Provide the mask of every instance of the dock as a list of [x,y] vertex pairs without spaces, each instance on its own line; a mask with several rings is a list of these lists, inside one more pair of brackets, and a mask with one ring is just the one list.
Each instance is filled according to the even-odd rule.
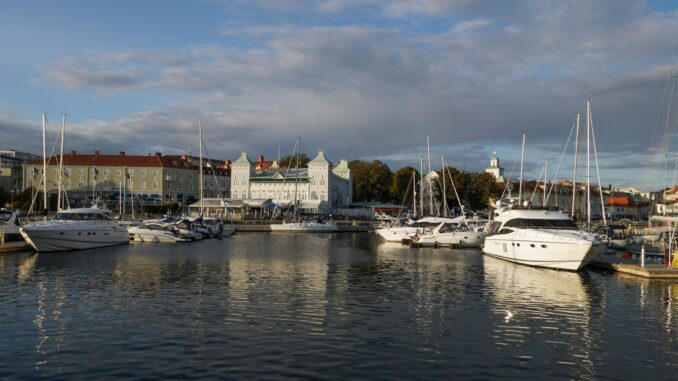
[[623,274],[635,276],[650,279],[664,280],[669,279],[673,280],[674,279],[678,280],[678,267],[669,267],[665,264],[661,263],[653,263],[642,265],[631,263],[617,263],[613,261],[593,261],[589,263],[589,266],[598,268]]
[[15,253],[27,251],[31,251],[32,249],[29,244],[24,241],[12,241],[8,242],[0,242],[0,255],[5,254]]
[[[236,231],[239,232],[271,232],[270,224],[252,223],[235,223]],[[368,232],[371,225],[365,224],[348,224],[338,223],[337,226],[340,232]]]

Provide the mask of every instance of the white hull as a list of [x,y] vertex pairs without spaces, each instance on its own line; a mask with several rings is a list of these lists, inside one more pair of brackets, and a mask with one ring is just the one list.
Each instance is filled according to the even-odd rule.
[[422,246],[446,246],[455,245],[459,247],[470,248],[475,248],[480,247],[483,245],[486,235],[484,232],[462,231],[464,232],[454,232],[442,233],[420,236],[412,241]]
[[417,231],[421,231],[421,228],[409,228],[402,227],[398,228],[387,228],[379,229],[376,231],[385,241],[390,242],[402,242],[403,239],[409,239],[417,233]]
[[498,258],[525,265],[555,269],[560,270],[577,271],[581,269],[605,250],[605,245],[596,245],[594,242],[582,239],[577,242],[560,242],[532,239],[517,239],[500,235],[486,238],[483,250],[485,254]]
[[273,232],[335,232],[339,231],[339,230],[336,224],[330,223],[302,222],[297,223],[293,223],[271,224],[270,227]]
[[139,229],[131,228],[129,233],[131,238],[130,243],[166,243],[189,242],[193,240],[175,235],[170,232],[165,233],[156,231],[144,231],[147,229]]
[[124,227],[110,224],[97,224],[96,222],[64,224],[56,224],[48,221],[41,223],[30,224],[19,230],[22,236],[37,252],[60,251],[90,249],[129,243],[129,233]]

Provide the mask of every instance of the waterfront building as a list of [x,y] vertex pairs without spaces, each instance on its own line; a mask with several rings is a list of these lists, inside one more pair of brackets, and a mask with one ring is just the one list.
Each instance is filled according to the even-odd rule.
[[309,162],[307,168],[279,168],[276,160],[266,164],[261,155],[258,165],[250,160],[244,151],[236,161],[231,163],[231,198],[236,199],[272,199],[277,205],[290,205],[294,203],[296,188],[297,199],[302,209],[323,211],[348,207],[352,201],[352,176],[346,160],[340,160],[336,166],[325,158],[323,150],[319,150],[317,156]]
[[[124,193],[126,198],[131,196],[143,203],[155,203],[176,201],[186,203],[199,199],[199,166],[195,165],[195,158],[187,155],[165,156],[158,152],[152,155],[127,155],[122,151],[117,155],[104,155],[96,151],[92,154],[81,154],[74,151],[64,156],[62,178],[64,188],[68,195],[71,206],[82,206],[92,202],[92,198],[105,201],[110,207],[120,199],[120,191]],[[230,185],[226,162],[211,161],[211,168],[203,167],[204,192],[208,197],[217,196],[220,190],[226,194]],[[23,189],[35,188],[42,189],[42,161],[36,161],[32,163],[23,165]],[[56,194],[60,177],[58,157],[50,157],[46,175],[48,192]]]
[[14,193],[22,189],[22,177],[23,173],[22,168],[22,164],[42,159],[41,157],[33,154],[21,152],[13,150],[0,150],[0,188],[1,188]]
[[491,174],[495,179],[497,183],[504,183],[505,181],[503,174],[504,174],[504,170],[499,164],[499,160],[496,151],[494,151],[490,161],[490,166],[485,169],[485,172]]

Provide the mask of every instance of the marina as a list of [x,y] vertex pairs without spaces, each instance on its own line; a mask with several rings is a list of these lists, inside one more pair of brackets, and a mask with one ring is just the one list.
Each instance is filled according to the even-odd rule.
[[589,268],[577,273],[527,267],[483,255],[479,250],[413,249],[403,245],[382,242],[375,234],[280,234],[237,234],[222,240],[204,240],[184,245],[131,245],[58,253],[25,253],[0,256],[0,300],[11,307],[0,315],[1,352],[12,356],[0,356],[0,378],[133,378],[264,378],[381,379],[469,377],[502,378],[669,379],[678,369],[677,285],[622,276]]

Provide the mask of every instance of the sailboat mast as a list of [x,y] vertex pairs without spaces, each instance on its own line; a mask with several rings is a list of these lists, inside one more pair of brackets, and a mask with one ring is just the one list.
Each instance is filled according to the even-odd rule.
[[431,216],[433,213],[433,193],[431,173],[431,167],[430,148],[429,137],[427,134],[427,144],[428,166],[428,170],[427,175],[428,173],[429,195],[429,212]]
[[47,168],[46,145],[46,113],[43,113],[42,118],[42,136],[43,170],[43,174],[42,178],[43,186],[43,201],[44,209],[47,210],[49,209],[48,203],[47,188]]
[[548,164],[548,160],[545,160],[544,178],[544,182],[543,197],[542,207],[546,207],[546,198],[547,180]]
[[579,134],[580,118],[580,114],[576,112],[576,136],[575,141],[574,164],[573,176],[572,191],[572,203],[571,216],[574,221],[575,219],[576,194],[576,184],[577,166],[578,150]]
[[297,222],[298,216],[298,192],[299,170],[299,164],[301,145],[301,137],[298,137],[297,152],[296,158],[295,183],[294,207],[294,216],[295,222]]
[[200,215],[203,216],[203,167],[202,144],[203,142],[202,137],[201,119],[198,120],[199,124],[199,177],[200,185],[199,189],[200,193]]
[[441,166],[443,181],[442,183],[443,187],[443,196],[442,194],[443,200],[443,213],[444,217],[447,217],[448,215],[447,201],[446,194],[446,186],[445,175],[446,169],[445,167],[444,156],[441,155]]
[[412,181],[411,179],[413,186],[413,212],[416,216],[417,212],[417,189],[416,191],[417,186],[416,175],[416,171],[413,170],[412,173]]
[[586,141],[587,156],[587,167],[586,171],[587,181],[587,187],[586,191],[587,199],[587,226],[590,230],[591,224],[591,199],[590,176],[590,130],[591,126],[590,121],[590,98],[588,98],[586,104],[587,111],[586,116],[586,136],[587,142]]
[[60,145],[59,173],[59,180],[57,202],[57,211],[60,211],[62,208],[62,203],[61,199],[63,190],[63,156],[64,144],[65,128],[66,112],[62,116],[61,140]]
[[520,174],[519,185],[519,205],[522,205],[522,201],[523,181],[524,159],[525,137],[525,132],[522,137],[521,156]]
[[420,217],[424,217],[424,208],[423,189],[424,185],[423,176],[423,152],[420,156]]

